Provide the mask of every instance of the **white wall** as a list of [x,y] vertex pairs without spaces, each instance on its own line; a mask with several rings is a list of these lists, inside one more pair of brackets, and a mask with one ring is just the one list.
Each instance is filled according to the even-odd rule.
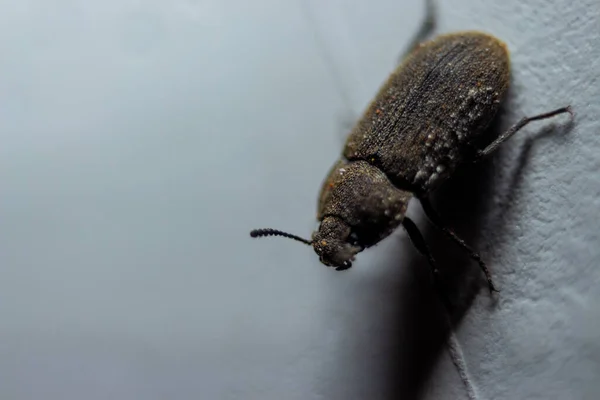
[[[461,173],[436,198],[441,212],[486,259],[501,292],[493,302],[483,285],[477,267],[427,224],[417,203],[408,210],[427,236],[446,276],[462,276],[446,283],[456,303],[449,353],[445,317],[429,285],[427,266],[402,231],[360,256],[352,269],[342,274],[322,266],[311,249],[285,239],[253,240],[247,234],[254,227],[276,227],[308,237],[313,229],[317,192],[343,141],[343,122],[360,114],[420,25],[424,13],[422,1],[209,0],[166,1],[0,0],[0,397],[4,399],[385,399],[389,398],[592,399],[599,398],[600,268],[600,81],[600,6],[597,1],[439,0],[437,32],[481,28],[505,40],[512,52],[513,88],[500,127],[505,128],[522,117],[571,103],[578,115],[572,125],[566,117],[529,126],[483,166]],[[462,379],[450,356],[464,368]]]

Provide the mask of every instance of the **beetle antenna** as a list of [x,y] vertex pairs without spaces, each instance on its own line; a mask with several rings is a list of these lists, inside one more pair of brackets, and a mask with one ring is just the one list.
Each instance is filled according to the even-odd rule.
[[255,229],[250,232],[250,236],[254,238],[260,237],[273,236],[280,236],[292,239],[303,243],[311,246],[313,242],[298,236],[278,230],[268,228],[266,229]]

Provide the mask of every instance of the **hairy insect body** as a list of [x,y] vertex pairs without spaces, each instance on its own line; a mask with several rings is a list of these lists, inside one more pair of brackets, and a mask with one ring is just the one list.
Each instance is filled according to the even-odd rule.
[[396,186],[418,193],[425,193],[435,188],[437,184],[447,178],[471,152],[468,144],[485,130],[495,115],[509,86],[509,58],[505,44],[487,34],[476,32],[462,32],[442,36],[417,48],[391,75],[348,137],[342,156],[349,160],[364,160],[380,168]]
[[[354,250],[370,247],[385,238],[402,223],[408,202],[414,194],[425,195],[452,174],[458,165],[474,154],[469,143],[482,133],[494,117],[507,90],[509,81],[509,59],[505,44],[492,36],[477,32],[461,32],[442,36],[417,48],[389,77],[350,134],[343,150],[342,159],[335,164],[322,186],[318,206],[318,219],[337,217],[336,222],[353,235]],[[316,250],[326,262],[340,242],[318,231],[313,237]],[[341,259],[354,252],[349,247]],[[338,258],[330,263],[340,263]]]
[[475,140],[479,138],[494,118],[509,87],[510,71],[508,51],[504,43],[491,35],[480,32],[468,31],[440,36],[415,48],[388,78],[349,135],[339,159],[332,167],[323,183],[318,199],[317,217],[321,224],[310,240],[273,229],[259,229],[251,232],[252,237],[271,236],[284,236],[313,246],[322,263],[340,270],[350,268],[356,254],[386,238],[400,225],[404,227],[418,250],[427,257],[435,272],[434,261],[416,225],[404,214],[412,197],[417,197],[430,220],[476,260],[485,274],[491,290],[495,290],[488,269],[479,255],[442,223],[429,202],[427,195],[453,174],[459,165],[476,161],[496,150],[498,146],[530,122],[565,113],[572,113],[570,106],[523,119],[495,139],[483,149],[476,148]]

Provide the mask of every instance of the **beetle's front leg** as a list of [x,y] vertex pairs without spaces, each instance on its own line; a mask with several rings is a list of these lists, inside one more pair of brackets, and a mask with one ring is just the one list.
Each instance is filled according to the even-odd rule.
[[409,218],[405,216],[402,222],[403,226],[416,249],[424,256],[427,258],[430,267],[432,280],[435,288],[443,303],[447,310],[451,310],[451,303],[444,290],[443,289],[439,279],[439,271],[437,268],[436,263],[432,255],[430,250],[416,224]]

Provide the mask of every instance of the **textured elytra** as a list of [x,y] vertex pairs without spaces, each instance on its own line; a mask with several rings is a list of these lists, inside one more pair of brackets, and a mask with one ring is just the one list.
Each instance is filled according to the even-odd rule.
[[480,32],[461,32],[441,36],[419,47],[392,73],[349,136],[342,155],[349,160],[365,160],[378,166],[398,186],[416,192],[426,192],[433,189],[444,178],[452,174],[457,165],[469,154],[468,144],[483,132],[495,115],[509,86],[509,59],[506,46],[496,38]]
[[356,253],[381,241],[402,223],[407,204],[413,193],[421,196],[428,193],[453,173],[457,166],[474,155],[471,143],[484,132],[496,114],[509,86],[509,57],[505,44],[492,36],[479,32],[459,32],[440,36],[420,46],[391,74],[348,137],[341,159],[333,166],[323,184],[319,198],[317,218],[321,223],[320,229],[313,236],[313,246],[325,265],[346,266]]

